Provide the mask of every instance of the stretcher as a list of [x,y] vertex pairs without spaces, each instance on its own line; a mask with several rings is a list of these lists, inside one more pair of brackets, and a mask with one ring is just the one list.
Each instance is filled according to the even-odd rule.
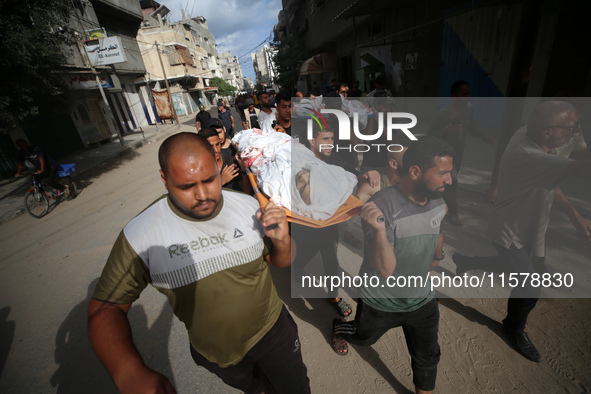
[[[333,225],[346,221],[360,213],[363,202],[351,194],[348,199],[338,209],[332,217],[326,220],[316,220],[302,216],[285,208],[286,215],[289,222],[315,228],[321,228]],[[247,175],[254,192],[257,200],[262,209],[264,209],[270,199],[261,192],[258,186],[256,178],[252,172],[247,167],[246,169]]]

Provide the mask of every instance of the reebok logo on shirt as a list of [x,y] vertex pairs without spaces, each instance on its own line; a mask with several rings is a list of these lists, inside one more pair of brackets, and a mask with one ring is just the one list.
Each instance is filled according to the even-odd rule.
[[216,236],[212,236],[208,238],[199,237],[198,240],[191,241],[190,243],[178,244],[169,245],[168,249],[169,255],[171,259],[175,256],[180,256],[191,253],[191,251],[196,251],[200,249],[205,249],[209,247],[223,244],[229,241],[225,238],[227,234],[222,235],[218,233]]

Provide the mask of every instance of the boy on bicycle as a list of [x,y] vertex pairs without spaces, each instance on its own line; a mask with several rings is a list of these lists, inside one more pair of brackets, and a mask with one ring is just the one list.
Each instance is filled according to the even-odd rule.
[[15,176],[20,176],[25,160],[34,165],[36,169],[35,176],[39,179],[42,184],[45,184],[57,190],[59,195],[64,192],[64,186],[57,181],[57,165],[53,159],[40,147],[33,147],[26,141],[22,139],[16,140],[16,145],[20,148],[19,153],[19,160]]

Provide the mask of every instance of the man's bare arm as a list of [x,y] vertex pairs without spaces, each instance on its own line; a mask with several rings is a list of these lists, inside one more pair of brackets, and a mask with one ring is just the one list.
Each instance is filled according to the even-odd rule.
[[572,162],[565,170],[562,174],[562,177],[566,177],[571,176],[585,178],[591,178],[591,158],[586,158],[588,159],[579,160]]
[[437,241],[435,253],[434,258],[432,262],[431,269],[435,268],[440,263],[443,252],[443,248],[444,240],[443,234],[440,234]]
[[40,169],[36,172],[39,174],[43,173],[45,170],[46,165],[45,158],[43,157],[39,157]]
[[108,303],[91,298],[88,309],[88,333],[90,341],[98,357],[105,366],[121,393],[142,393],[146,392],[167,393],[172,393],[176,392],[166,377],[152,370],[145,365],[133,342],[131,328],[127,315],[132,304],[121,305]]
[[24,161],[19,161],[17,165],[17,173],[16,171],[15,176],[20,176],[21,173],[24,166]]
[[555,196],[554,200],[554,204],[567,215],[569,219],[575,228],[577,232],[578,237],[583,240],[591,241],[591,223],[581,216],[577,210],[567,198],[559,187],[557,187]]
[[373,230],[373,238],[369,239],[366,238],[366,246],[365,250],[368,255],[368,261],[378,274],[386,278],[393,274],[396,267],[396,258],[393,248],[388,239],[385,226],[385,222],[378,221],[379,217],[384,215],[374,202],[370,202],[362,205],[361,215],[361,219],[369,225]]
[[380,187],[372,187],[369,183],[365,182],[363,182],[359,187],[355,196],[359,199],[364,202],[367,202],[376,192],[380,190]]
[[292,243],[285,211],[270,201],[264,208],[263,212],[257,212],[257,217],[263,226],[264,231],[266,236],[270,238],[273,244],[273,249],[271,253],[265,256],[265,260],[270,264],[277,267],[287,267],[291,265],[291,249]]

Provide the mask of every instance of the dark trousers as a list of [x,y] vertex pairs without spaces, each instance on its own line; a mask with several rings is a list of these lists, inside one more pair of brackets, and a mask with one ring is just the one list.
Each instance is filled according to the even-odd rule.
[[505,285],[508,286],[509,276],[512,273],[516,273],[519,280],[518,285],[512,289],[508,302],[507,315],[503,322],[505,328],[511,331],[522,332],[524,331],[529,313],[533,310],[539,299],[541,291],[539,287],[535,287],[531,286],[531,278],[523,284],[523,277],[518,274],[525,273],[531,274],[545,270],[544,263],[545,258],[532,256],[527,248],[518,248],[513,244],[508,248],[492,242],[497,252],[498,256],[480,257],[476,257],[472,258],[474,263],[470,265],[470,269],[479,269],[489,272],[499,272],[505,274]]
[[417,388],[427,391],[434,390],[437,373],[437,366],[440,359],[440,348],[438,342],[439,309],[437,300],[433,299],[417,310],[410,312],[384,312],[375,309],[366,304],[360,299],[358,304],[354,323],[350,322],[350,329],[339,329],[336,335],[350,343],[362,346],[369,346],[373,344],[390,329],[397,327],[402,327],[411,359],[411,365],[413,372],[413,382]]
[[47,169],[42,173],[36,176],[39,182],[42,184],[50,186],[51,188],[59,190],[60,192],[64,190],[64,186],[60,184],[58,180],[59,178],[57,172],[57,167],[51,167]]
[[[531,286],[531,281],[527,281],[523,287],[521,282],[512,291],[508,302],[507,315],[503,322],[504,326],[509,330],[519,332],[524,332],[529,314],[538,302],[541,293],[540,288]],[[529,273],[530,275],[536,272],[535,266],[543,266],[544,261],[544,257],[534,257],[524,248],[518,249],[513,243],[509,248],[505,248],[497,244],[493,243],[500,257],[508,267],[506,272],[511,273]]]
[[[292,235],[296,244],[296,258],[292,264],[295,275],[302,275],[306,265],[317,253],[321,254],[325,275],[336,276],[339,274],[339,264],[337,254],[337,248],[339,236],[337,225],[323,228],[313,228],[296,224],[292,224]],[[337,298],[338,290],[336,289],[329,293],[329,298]]]
[[301,347],[296,324],[284,305],[282,311],[276,323],[266,335],[251,349],[247,353],[241,361],[234,365],[226,367],[221,367],[217,364],[209,361],[192,347],[190,347],[191,355],[196,364],[202,366],[219,377],[227,384],[246,393],[291,393],[295,394],[310,393],[309,380],[307,376],[307,370],[302,358]]

